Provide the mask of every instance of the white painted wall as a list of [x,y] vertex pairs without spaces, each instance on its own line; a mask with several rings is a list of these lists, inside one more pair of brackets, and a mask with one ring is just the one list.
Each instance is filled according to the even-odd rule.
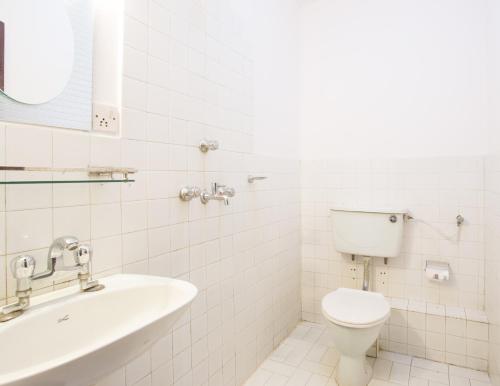
[[489,340],[489,370],[493,385],[500,385],[500,304],[498,294],[498,281],[500,277],[500,241],[500,184],[498,183],[500,175],[500,71],[499,67],[500,63],[500,3],[496,0],[488,0],[488,76],[490,84],[489,101],[490,105],[489,124],[489,156],[486,163],[485,178],[485,210],[484,214],[485,222],[485,270],[486,274],[485,291],[485,305],[490,325]]
[[488,31],[488,72],[489,94],[489,147],[490,153],[494,153],[500,156],[500,66],[500,2],[497,0],[487,0],[488,6],[488,17],[487,21]]
[[298,159],[299,153],[299,27],[299,5],[297,0],[258,0],[253,2],[254,19],[251,24],[253,30],[251,34],[254,57],[254,141],[256,153],[275,157],[292,158]]
[[302,79],[301,102],[301,152],[304,159],[328,157],[405,157],[485,154],[487,145],[488,83],[486,72],[486,0],[383,0],[370,2],[361,0],[317,0],[305,2],[302,9],[301,30]]

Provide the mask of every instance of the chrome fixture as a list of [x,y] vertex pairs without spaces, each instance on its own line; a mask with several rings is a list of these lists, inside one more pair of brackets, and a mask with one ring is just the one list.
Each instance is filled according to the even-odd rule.
[[370,265],[371,260],[369,257],[365,257],[364,262],[363,260],[364,266],[363,280],[362,289],[364,291],[369,291],[370,285],[370,275],[371,263]]
[[[78,271],[78,277],[80,284],[80,288],[82,292],[92,292],[100,290],[104,288],[97,280],[91,280],[91,274],[90,270],[92,254],[90,245],[81,244],[77,238],[70,236],[64,236],[55,240],[50,247],[47,259],[47,269],[43,272],[34,275],[36,264],[35,259],[31,256],[25,255],[14,258],[11,262],[11,269],[13,276],[16,280],[16,295],[18,299],[17,303],[0,308],[0,322],[5,322],[20,316],[23,312],[30,304],[30,297],[32,290],[32,282],[38,280],[50,277],[56,272],[56,266],[58,271]],[[65,251],[72,252],[73,264],[68,266],[64,262],[64,255]]]
[[217,200],[224,201],[224,203],[227,207],[229,204],[229,198],[234,197],[236,193],[234,188],[227,187],[226,185],[222,185],[214,182],[211,186],[211,193],[206,190],[202,191],[200,197],[202,203],[207,204],[211,200]]
[[32,291],[31,286],[31,282],[35,268],[36,263],[34,258],[27,255],[22,255],[11,261],[11,269],[13,276],[17,281],[16,296],[19,300],[17,302],[0,308],[0,323],[9,321],[20,316],[30,304],[30,296]]
[[[92,256],[92,251],[90,246],[85,244],[80,244],[77,238],[70,236],[65,236],[57,239],[53,242],[49,250],[48,259],[48,267],[47,271],[39,275],[35,275],[34,280],[50,276],[55,272],[56,265],[58,264],[58,270],[63,271],[78,271],[78,278],[80,282],[80,287],[82,292],[87,292],[96,291],[104,288],[96,281],[90,280],[91,278],[90,268]],[[72,257],[72,265],[66,266],[63,257],[65,251],[73,252]]]
[[215,140],[210,140],[204,139],[200,141],[199,150],[200,148],[201,152],[206,153],[209,151],[215,151],[219,149],[219,142]]
[[269,177],[263,176],[257,176],[249,175],[248,178],[248,183],[254,183],[256,181],[266,180]]
[[201,193],[201,189],[199,187],[195,186],[186,186],[180,189],[179,195],[180,199],[184,201],[191,201],[192,199],[200,197]]

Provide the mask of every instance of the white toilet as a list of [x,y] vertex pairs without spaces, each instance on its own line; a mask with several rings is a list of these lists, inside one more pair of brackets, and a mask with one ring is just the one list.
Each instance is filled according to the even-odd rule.
[[[366,352],[376,340],[384,323],[390,317],[390,306],[383,294],[355,289],[340,288],[322,297],[322,312],[327,320],[332,331],[332,338],[336,348],[340,354],[340,359],[336,373],[336,380],[340,386],[364,386],[368,384],[372,376],[372,370],[366,359]],[[332,210],[333,227],[335,248],[340,252],[353,255],[390,258],[398,256],[401,248],[406,210],[374,210],[337,208]]]

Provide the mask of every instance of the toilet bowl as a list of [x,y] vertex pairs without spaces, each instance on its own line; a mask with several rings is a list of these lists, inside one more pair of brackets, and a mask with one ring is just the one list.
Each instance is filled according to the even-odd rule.
[[328,325],[332,332],[332,338],[336,348],[340,354],[340,359],[336,373],[336,379],[339,386],[364,386],[368,384],[372,376],[372,370],[366,359],[366,352],[376,340],[384,323],[390,315],[390,305],[382,294],[352,289],[341,288],[324,296],[322,300],[322,311],[324,316],[328,321]]

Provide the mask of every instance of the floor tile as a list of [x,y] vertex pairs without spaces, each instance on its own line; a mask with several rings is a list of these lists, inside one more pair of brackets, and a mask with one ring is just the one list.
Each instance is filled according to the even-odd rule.
[[308,383],[307,382],[307,386],[326,386],[329,381],[329,378],[324,376],[314,374],[310,379]]
[[271,372],[274,374],[277,374],[289,377],[294,373],[295,369],[295,367],[285,364],[271,360],[267,359],[260,367]]
[[407,365],[411,365],[412,359],[412,357],[407,355],[385,351],[380,351],[378,357],[381,358],[389,360],[395,362]]
[[315,362],[304,360],[300,366],[303,369],[309,371],[314,374],[330,377],[333,373],[334,369],[334,367],[322,365],[322,364]]
[[460,377],[452,375],[451,374],[449,378],[450,380],[450,386],[471,386],[469,378]]
[[471,382],[471,386],[490,386],[491,384],[492,383],[488,383],[479,381],[472,379],[469,381]]
[[323,356],[321,360],[321,364],[334,367],[337,365],[340,357],[339,353],[333,348],[329,348]]
[[310,380],[313,374],[311,372],[301,369],[297,369],[297,370],[290,378],[287,384],[287,386],[302,386],[306,385],[309,380]]
[[449,367],[450,366],[444,363],[440,363],[425,359],[417,358],[413,358],[412,363],[412,367],[416,367],[420,368],[439,372],[448,374]]
[[410,377],[409,382],[409,386],[427,386],[429,385],[429,381],[427,379],[412,377]]
[[449,370],[450,376],[456,376],[473,379],[482,382],[487,383],[491,383],[489,375],[485,372],[475,370],[467,368],[450,365]]
[[273,376],[273,373],[263,369],[259,368],[251,377],[245,384],[245,386],[264,386],[269,379]]
[[389,380],[391,370],[393,363],[392,361],[380,358],[376,358],[373,368],[373,378],[381,380]]
[[449,382],[448,374],[446,373],[430,370],[418,367],[412,366],[411,368],[410,375],[411,377],[422,378],[431,381],[444,384],[448,386]]
[[400,384],[405,386],[409,384],[410,365],[407,365],[399,363],[393,363],[389,379],[390,382]]
[[265,384],[265,386],[285,386],[289,379],[288,377],[278,374],[274,374]]
[[[330,331],[323,326],[312,323],[300,323],[290,335],[261,365],[245,384],[245,386],[338,386],[335,377],[335,371],[338,365],[339,353],[335,350]],[[368,363],[373,366],[373,377],[368,386],[492,386],[488,373],[446,364],[386,351],[381,351],[378,358],[367,358]]]
[[312,347],[306,357],[307,360],[315,362],[321,362],[322,357],[323,357],[328,350],[328,347],[324,345],[318,344]]

